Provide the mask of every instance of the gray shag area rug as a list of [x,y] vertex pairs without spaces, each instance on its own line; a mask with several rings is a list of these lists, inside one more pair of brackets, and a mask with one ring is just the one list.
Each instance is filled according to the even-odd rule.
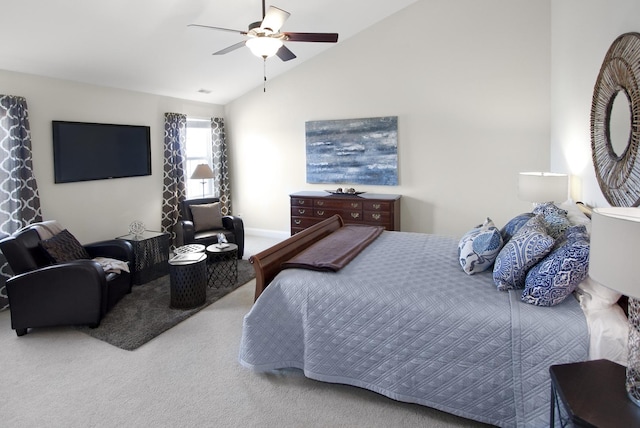
[[93,337],[125,350],[134,350],[169,329],[203,309],[254,278],[255,274],[253,266],[246,260],[238,260],[238,278],[235,285],[222,288],[207,288],[206,302],[202,305],[191,309],[176,309],[170,308],[170,279],[167,275],[142,285],[134,285],[131,293],[122,298],[102,320],[99,327],[92,329],[86,326],[77,326],[76,329]]

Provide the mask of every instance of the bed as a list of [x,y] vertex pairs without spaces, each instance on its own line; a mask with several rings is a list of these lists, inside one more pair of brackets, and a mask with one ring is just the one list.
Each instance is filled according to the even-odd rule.
[[[521,302],[521,290],[497,291],[490,271],[469,275],[462,271],[458,259],[458,238],[406,232],[383,232],[338,271],[328,271],[296,268],[282,269],[284,263],[345,227],[340,216],[334,216],[252,257],[256,273],[256,302],[244,320],[239,359],[242,365],[258,371],[296,368],[312,379],[366,388],[396,400],[424,405],[464,417],[499,426],[538,427],[548,424],[549,406],[549,365],[587,360],[593,354],[602,357],[602,347],[609,347],[619,339],[592,340],[594,326],[576,298],[570,297],[553,307],[540,307]],[[602,323],[605,311],[592,311]]]

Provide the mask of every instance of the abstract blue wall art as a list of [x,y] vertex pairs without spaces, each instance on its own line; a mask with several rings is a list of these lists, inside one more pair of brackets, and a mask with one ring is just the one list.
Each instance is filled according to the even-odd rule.
[[398,185],[397,162],[397,116],[341,120],[311,121],[305,122],[307,173],[307,183],[333,183],[379,185]]

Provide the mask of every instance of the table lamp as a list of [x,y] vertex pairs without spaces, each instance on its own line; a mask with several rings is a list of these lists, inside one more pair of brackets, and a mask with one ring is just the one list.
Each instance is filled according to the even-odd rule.
[[568,175],[548,172],[523,172],[519,173],[518,192],[519,199],[531,202],[535,205],[540,203],[551,202],[561,203],[568,199]]
[[202,179],[203,199],[205,193],[204,189],[205,185],[205,180],[214,178],[214,174],[208,164],[198,164],[190,178],[193,179]]
[[626,388],[628,396],[634,404],[640,406],[640,279],[638,273],[637,263],[639,251],[640,233],[640,209],[625,207],[613,207],[611,208],[597,208],[592,211],[589,271],[589,276],[597,282],[606,287],[619,292],[629,297],[628,310],[629,333],[628,340],[628,359],[626,373]]

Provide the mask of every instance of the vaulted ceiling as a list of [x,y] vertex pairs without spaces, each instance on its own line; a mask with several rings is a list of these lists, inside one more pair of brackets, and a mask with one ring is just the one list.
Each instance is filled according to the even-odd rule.
[[[192,23],[242,30],[246,30],[249,23],[262,20],[262,5],[260,0],[27,0],[0,0],[0,69],[205,102],[224,104],[263,84],[263,60],[255,56],[245,46],[223,56],[211,54],[245,39],[240,34],[186,26]],[[339,32],[339,43],[416,1],[412,0],[332,0],[312,1],[274,0],[266,2],[266,7],[273,5],[292,13],[281,30],[295,32]],[[276,57],[269,58],[266,63],[267,77],[272,78],[337,45],[322,43],[287,42],[287,47],[297,55],[296,59],[284,62]]]

